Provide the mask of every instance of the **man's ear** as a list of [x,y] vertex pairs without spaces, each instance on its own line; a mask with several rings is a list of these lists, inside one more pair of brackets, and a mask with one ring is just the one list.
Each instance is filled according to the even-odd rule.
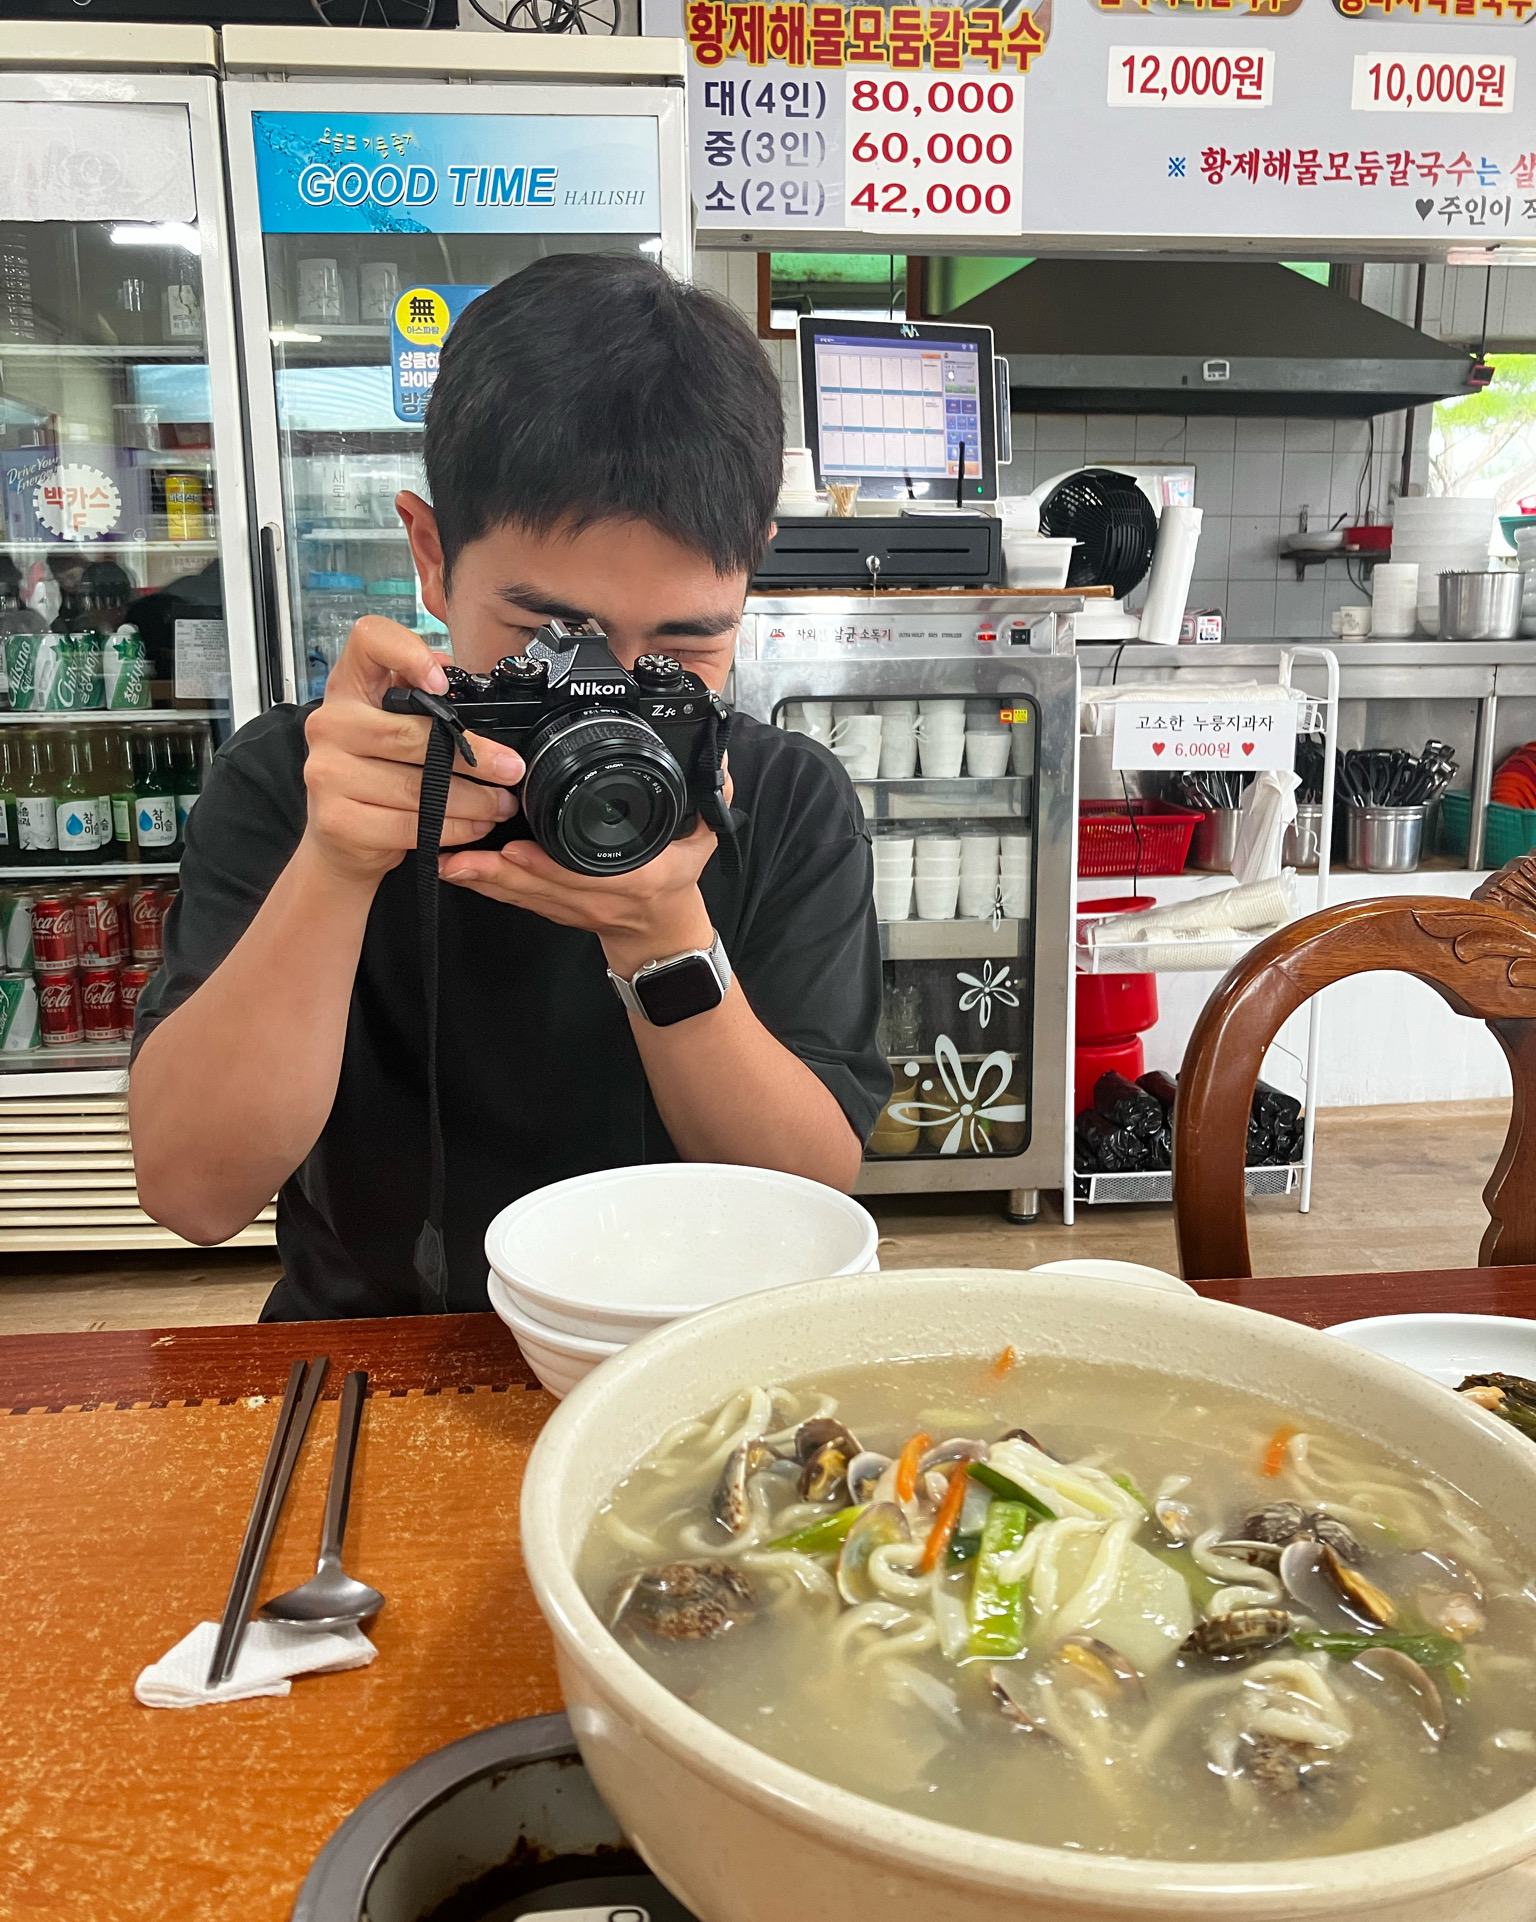
[[429,504],[413,492],[403,491],[396,496],[395,505],[407,532],[419,583],[422,602],[435,619],[448,627],[444,556],[434,511]]

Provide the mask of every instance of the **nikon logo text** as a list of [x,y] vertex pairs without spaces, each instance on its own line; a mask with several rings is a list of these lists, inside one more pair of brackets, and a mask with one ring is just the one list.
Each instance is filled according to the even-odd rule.
[[625,683],[573,681],[569,684],[568,691],[572,696],[623,696],[629,691]]

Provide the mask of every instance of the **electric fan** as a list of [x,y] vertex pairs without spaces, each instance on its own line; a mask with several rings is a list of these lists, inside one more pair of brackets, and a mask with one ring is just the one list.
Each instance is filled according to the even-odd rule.
[[1138,636],[1140,617],[1125,611],[1124,599],[1147,575],[1156,542],[1158,523],[1156,509],[1133,477],[1105,468],[1091,468],[1063,473],[1037,486],[1032,497],[1039,507],[1040,533],[1076,540],[1066,587],[1110,586],[1113,601],[1091,601],[1075,619],[1078,642],[1121,642]]

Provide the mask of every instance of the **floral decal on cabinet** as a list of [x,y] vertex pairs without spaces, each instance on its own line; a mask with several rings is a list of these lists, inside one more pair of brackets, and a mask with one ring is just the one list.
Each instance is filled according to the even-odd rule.
[[946,1035],[940,1035],[934,1047],[939,1089],[928,1076],[918,1082],[917,1095],[924,1097],[891,1104],[889,1114],[901,1126],[945,1129],[940,1154],[993,1153],[989,1127],[982,1124],[1023,1122],[1029,1113],[1025,1104],[1003,1100],[1014,1072],[1014,1058],[1006,1051],[996,1051],[985,1056],[976,1066],[973,1079],[969,1079],[955,1043]]

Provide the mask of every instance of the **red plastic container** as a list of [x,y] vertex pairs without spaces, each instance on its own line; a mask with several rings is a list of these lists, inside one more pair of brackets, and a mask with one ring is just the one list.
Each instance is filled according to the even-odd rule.
[[1116,1070],[1134,1082],[1145,1072],[1144,1047],[1138,1035],[1129,1039],[1110,1042],[1079,1043],[1075,1051],[1074,1066],[1075,1082],[1074,1115],[1092,1106],[1095,1085],[1103,1074]]
[[1344,543],[1346,551],[1382,553],[1389,552],[1392,544],[1392,528],[1390,524],[1359,524],[1344,528]]
[[1081,876],[1168,875],[1182,873],[1196,827],[1205,817],[1200,811],[1177,808],[1162,802],[1134,799],[1128,802],[1083,801],[1079,803],[1078,870]]
[[1078,1044],[1123,1041],[1154,1027],[1158,1019],[1156,976],[1149,973],[1078,974],[1076,978],[1076,1032]]

